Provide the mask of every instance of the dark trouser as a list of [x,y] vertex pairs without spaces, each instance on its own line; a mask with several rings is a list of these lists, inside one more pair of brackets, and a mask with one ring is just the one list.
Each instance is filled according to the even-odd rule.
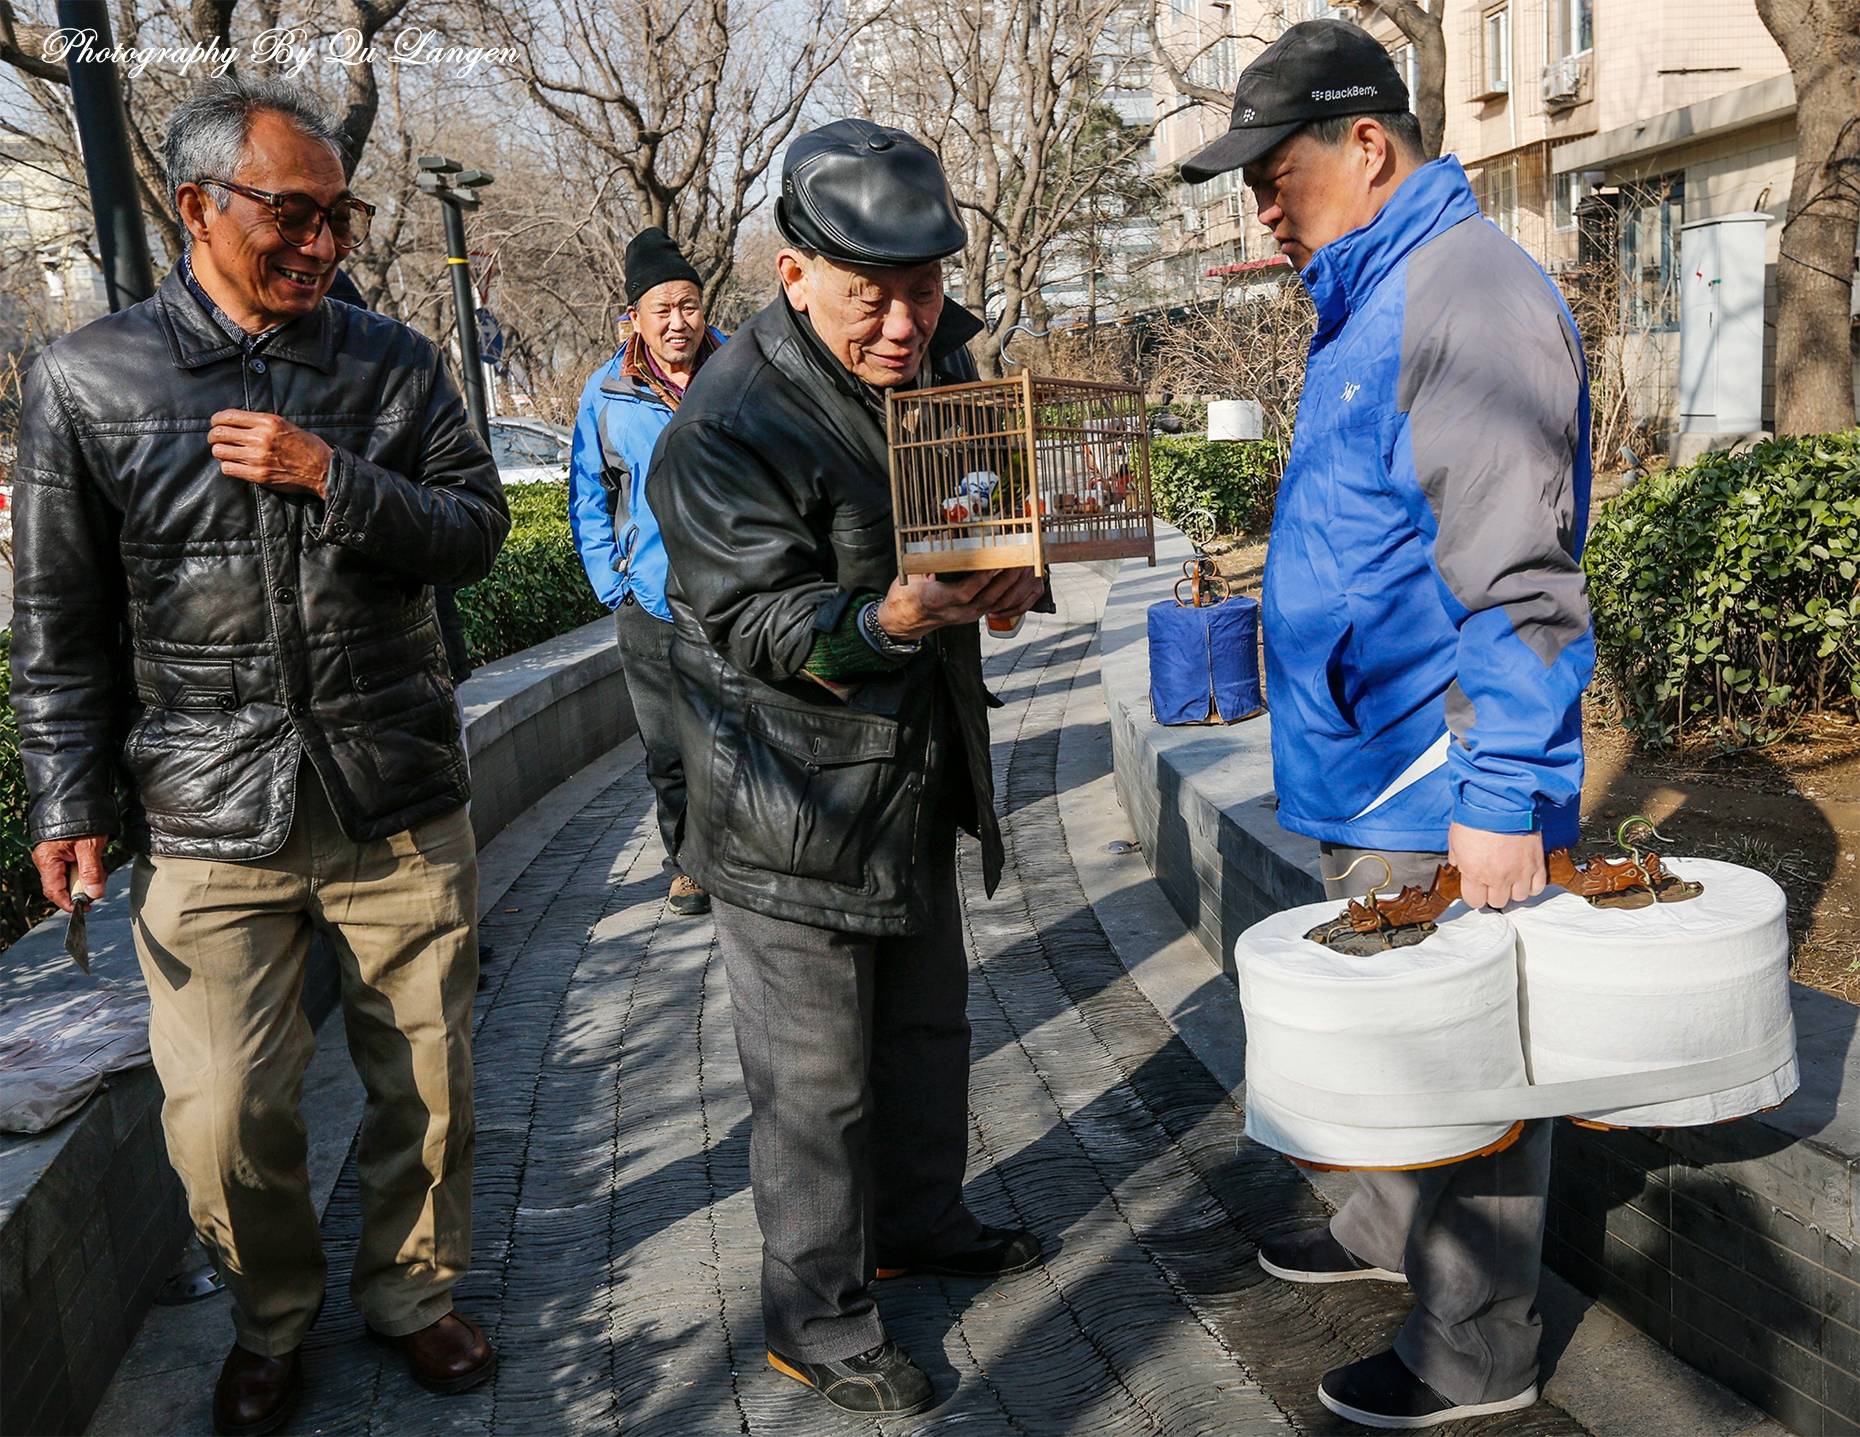
[[[1406,1274],[1417,1303],[1393,1345],[1405,1364],[1433,1389],[1457,1404],[1496,1401],[1517,1395],[1537,1380],[1541,1323],[1536,1312],[1551,1150],[1551,1124],[1534,1120],[1511,1147],[1495,1155],[1413,1172],[1358,1173],[1355,1193],[1332,1220],[1331,1232],[1354,1256]],[[1367,850],[1325,845],[1321,864],[1330,897],[1359,896],[1383,879],[1381,864],[1367,861],[1345,882],[1340,875]],[[1382,851],[1393,869],[1393,885],[1429,886],[1444,854]]]
[[953,831],[932,843],[919,873],[932,900],[930,920],[918,937],[876,939],[771,918],[716,900],[712,909],[731,993],[738,1048],[752,1110],[750,1178],[763,1242],[762,1298],[768,1347],[801,1361],[834,1361],[883,1343],[883,1325],[867,1287],[875,1266],[935,1256],[967,1245],[979,1228],[961,1199],[968,1130],[967,964],[955,881]]
[[685,827],[686,789],[683,764],[677,741],[674,707],[673,676],[669,658],[674,625],[656,618],[636,603],[623,603],[615,613],[618,646],[627,688],[646,755],[649,781],[656,795],[658,821],[666,853],[665,870],[676,873],[680,871],[676,860]]

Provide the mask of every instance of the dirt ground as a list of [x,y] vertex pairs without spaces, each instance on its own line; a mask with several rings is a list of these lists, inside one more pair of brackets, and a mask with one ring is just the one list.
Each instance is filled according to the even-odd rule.
[[[1620,820],[1638,814],[1653,820],[1667,841],[1662,851],[1725,859],[1769,872],[1788,894],[1795,976],[1803,983],[1860,1004],[1860,774],[1860,726],[1829,720],[1807,723],[1777,745],[1731,754],[1639,750],[1599,699],[1585,708],[1586,773],[1583,808],[1587,852],[1609,848]],[[1264,560],[1263,541],[1215,542],[1217,564],[1236,592],[1258,595]]]

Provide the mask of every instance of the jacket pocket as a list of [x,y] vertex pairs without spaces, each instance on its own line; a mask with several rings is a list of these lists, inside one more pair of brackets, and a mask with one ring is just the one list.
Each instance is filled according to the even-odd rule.
[[748,710],[743,749],[736,765],[728,810],[726,855],[733,862],[764,871],[829,882],[864,892],[872,890],[871,859],[890,800],[910,779],[896,768],[898,723],[883,717],[752,704]]
[[179,711],[227,711],[237,707],[237,689],[234,664],[230,661],[190,660],[137,655],[132,663],[138,699],[148,708]]
[[152,816],[189,817],[213,812],[224,795],[232,765],[229,752],[237,724],[238,696],[234,665],[229,661],[196,661],[137,655],[132,663],[136,690],[143,707],[127,737],[123,757],[138,803]]

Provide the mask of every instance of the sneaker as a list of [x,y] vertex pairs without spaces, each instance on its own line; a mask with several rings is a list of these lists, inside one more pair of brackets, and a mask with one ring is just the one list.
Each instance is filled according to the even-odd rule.
[[880,1261],[875,1270],[875,1279],[893,1279],[916,1273],[963,1278],[992,1279],[1022,1273],[1040,1264],[1045,1256],[1038,1240],[1031,1231],[983,1226],[970,1243],[955,1251],[924,1259],[901,1257]]
[[711,898],[694,880],[680,873],[672,882],[669,892],[669,906],[674,913],[683,916],[695,916],[708,913],[711,908]]
[[1320,1382],[1318,1394],[1323,1405],[1338,1416],[1366,1427],[1389,1430],[1418,1430],[1465,1418],[1498,1414],[1529,1407],[1539,1399],[1535,1382],[1515,1396],[1498,1401],[1455,1405],[1414,1375],[1392,1349],[1326,1373]]
[[931,1406],[935,1396],[929,1379],[894,1342],[888,1342],[850,1358],[813,1362],[785,1357],[771,1349],[767,1354],[768,1364],[777,1371],[817,1391],[830,1404],[842,1410],[865,1415],[909,1415],[921,1412]]
[[1368,1280],[1399,1283],[1407,1281],[1404,1274],[1363,1262],[1348,1251],[1326,1227],[1302,1230],[1265,1239],[1258,1247],[1258,1265],[1273,1277],[1292,1282],[1320,1284]]

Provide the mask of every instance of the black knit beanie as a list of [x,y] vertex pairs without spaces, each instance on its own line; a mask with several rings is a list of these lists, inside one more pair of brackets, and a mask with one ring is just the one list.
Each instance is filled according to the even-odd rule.
[[676,280],[688,280],[701,287],[701,277],[685,258],[670,237],[661,229],[654,227],[640,232],[628,245],[624,257],[625,280],[628,305],[636,305],[647,292],[660,284]]

